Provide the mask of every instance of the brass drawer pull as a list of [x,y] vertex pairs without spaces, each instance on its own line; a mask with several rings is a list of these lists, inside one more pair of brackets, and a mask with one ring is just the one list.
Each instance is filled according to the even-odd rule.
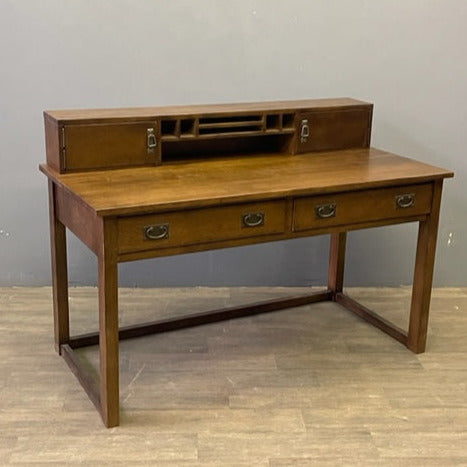
[[158,240],[165,239],[169,237],[169,223],[159,224],[155,225],[147,226],[143,228],[144,234],[146,239],[151,240]]
[[330,204],[319,205],[315,206],[315,213],[317,218],[331,218],[336,216],[336,213],[337,207],[336,203],[328,203]]
[[252,213],[247,213],[242,215],[242,222],[244,227],[255,227],[259,226],[264,225],[265,218],[265,214],[262,212],[254,212]]
[[409,208],[415,205],[415,194],[403,194],[401,195],[397,195],[396,198],[396,207],[404,209],[405,208]]

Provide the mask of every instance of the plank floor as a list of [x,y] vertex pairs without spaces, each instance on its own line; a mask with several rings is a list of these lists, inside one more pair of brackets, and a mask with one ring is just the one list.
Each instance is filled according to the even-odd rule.
[[[121,426],[108,430],[63,360],[53,351],[51,288],[4,288],[0,290],[0,465],[40,465],[263,466],[462,466],[467,466],[467,289],[434,289],[427,352],[418,356],[334,303],[323,303],[122,342],[120,346],[121,378]],[[196,288],[188,289],[120,289],[120,322],[127,324],[279,296],[293,291],[283,288]],[[349,294],[401,326],[406,327],[410,288],[368,288],[346,290]],[[97,290],[92,288],[70,288],[73,333],[93,331],[97,326]],[[97,366],[96,348],[80,349],[80,356],[92,370]]]

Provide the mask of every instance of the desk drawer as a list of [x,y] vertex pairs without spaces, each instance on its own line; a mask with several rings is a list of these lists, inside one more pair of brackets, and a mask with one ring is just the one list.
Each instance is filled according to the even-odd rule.
[[340,193],[323,196],[301,198],[294,200],[294,214],[293,227],[294,231],[299,231],[324,227],[368,222],[396,218],[400,218],[421,215],[429,213],[431,208],[432,188],[431,184],[424,184],[381,189],[365,190],[358,192]]
[[272,201],[261,203],[251,203],[239,205],[199,209],[123,218],[118,220],[119,253],[124,253],[207,243],[251,237],[262,235],[283,233],[285,229],[286,209],[285,201]]

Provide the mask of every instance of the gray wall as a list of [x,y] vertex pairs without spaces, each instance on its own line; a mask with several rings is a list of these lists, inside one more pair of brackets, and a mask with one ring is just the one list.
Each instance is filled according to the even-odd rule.
[[[0,0],[0,286],[50,284],[46,178],[37,172],[37,164],[45,159],[42,119],[43,109],[163,105],[167,104],[208,103],[347,96],[375,102],[373,145],[455,170],[456,178],[445,183],[435,279],[436,285],[467,285],[467,164],[465,153],[467,142],[467,3],[463,0],[320,0],[254,1],[200,0],[196,1],[112,0]],[[120,267],[121,285],[299,285],[325,283],[328,246],[326,237],[292,241],[127,264]],[[349,241],[347,285],[395,285],[411,283],[416,226],[404,226],[351,233]],[[72,236],[69,245],[72,283],[80,285],[96,283],[95,258]]]

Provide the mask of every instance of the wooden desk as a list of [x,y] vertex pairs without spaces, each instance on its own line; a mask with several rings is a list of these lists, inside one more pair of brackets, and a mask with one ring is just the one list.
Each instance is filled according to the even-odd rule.
[[[39,166],[49,179],[50,218],[55,336],[56,349],[64,358],[100,412],[106,427],[119,424],[119,340],[227,319],[328,300],[337,302],[418,353],[425,350],[436,241],[443,179],[453,176],[452,172],[369,147],[372,107],[358,101],[344,99],[200,107],[46,112],[47,164]],[[331,238],[328,281],[328,291],[259,303],[118,329],[118,262],[136,260],[316,235],[328,233]],[[343,293],[346,231],[418,221],[419,227],[409,329],[402,330],[350,298]],[[69,328],[66,227],[83,241],[98,257],[99,287],[99,333],[71,337]],[[132,127],[130,132],[144,130],[146,145],[139,154],[148,154],[149,158],[133,156],[131,134],[127,150],[121,152],[108,150],[117,134],[113,125],[123,125],[122,120]],[[74,349],[99,343],[100,359],[100,382],[90,377],[74,354]],[[313,142],[313,125],[309,134],[303,131],[303,121],[317,121],[317,140],[321,118],[325,122],[324,143]],[[362,139],[359,120],[362,107],[368,110],[369,124]],[[181,149],[165,148],[164,141],[180,142]],[[185,142],[198,139],[202,142],[200,147]],[[323,144],[339,146],[323,152]],[[273,142],[267,138],[268,132],[279,137]],[[172,157],[164,161],[164,148]],[[64,152],[72,162],[66,167]],[[346,115],[336,118],[333,112],[342,112]],[[89,136],[85,125],[92,125]],[[244,138],[254,138],[243,144]],[[251,142],[259,136],[262,141]]]

